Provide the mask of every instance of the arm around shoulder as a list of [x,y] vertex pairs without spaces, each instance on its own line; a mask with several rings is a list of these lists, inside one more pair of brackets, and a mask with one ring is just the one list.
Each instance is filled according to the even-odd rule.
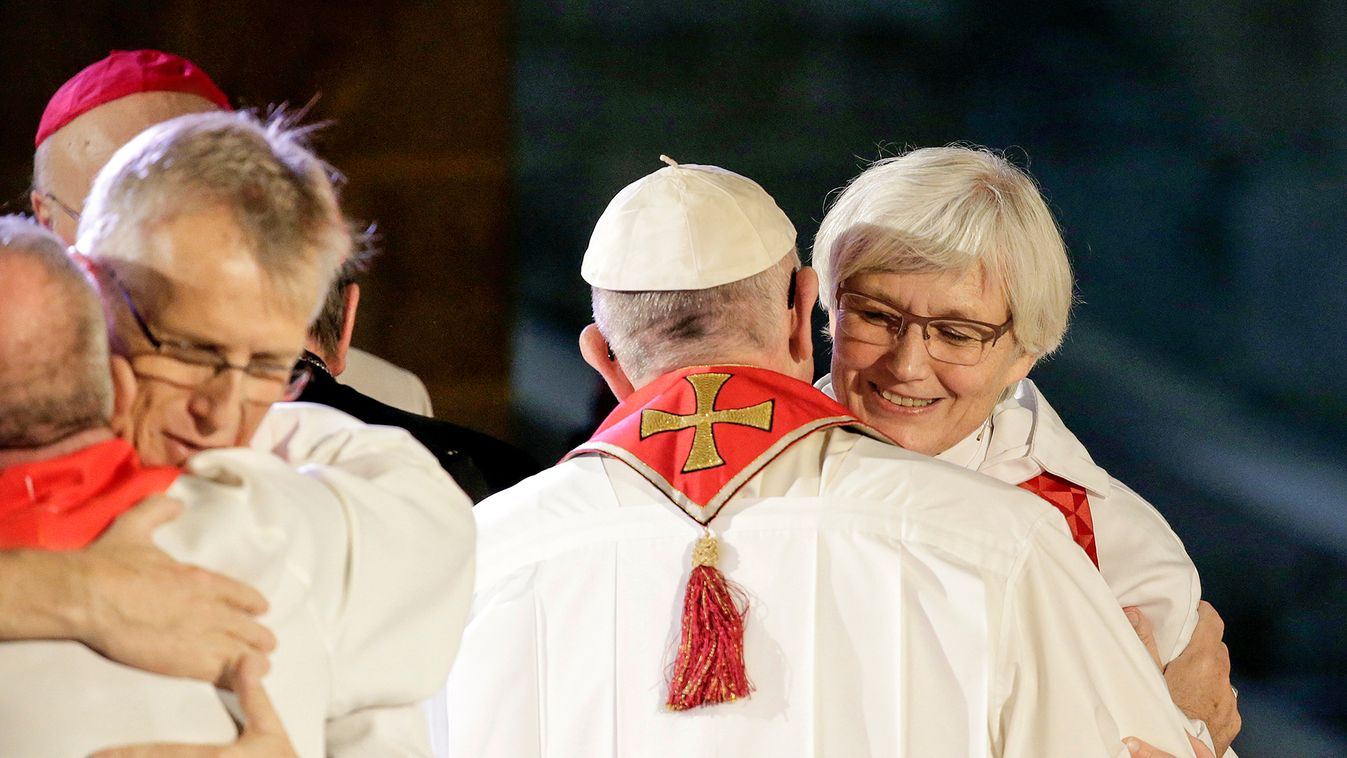
[[1082,551],[1072,542],[1059,520],[1047,519],[1039,522],[1010,576],[997,647],[997,672],[993,692],[993,733],[999,756],[1083,755],[1118,756],[1125,736],[1135,735],[1176,756],[1191,756],[1186,720],[1170,700],[1163,679],[1131,627],[1113,595]]

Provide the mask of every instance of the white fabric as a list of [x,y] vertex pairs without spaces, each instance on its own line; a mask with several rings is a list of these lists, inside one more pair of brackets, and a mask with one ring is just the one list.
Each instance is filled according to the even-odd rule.
[[[401,642],[402,666],[423,666],[432,675],[450,666],[457,648],[473,580],[474,532],[470,500],[423,447],[401,428],[369,426],[326,406],[303,403],[274,404],[250,442],[255,449],[266,450],[312,474],[314,464],[340,467],[340,486],[369,504],[367,526],[378,529],[380,550],[369,552],[368,562],[381,568],[380,578],[363,584],[361,590],[374,598],[390,595],[401,604],[395,613],[364,618],[372,634],[387,634]],[[327,758],[428,758],[432,753],[422,703],[405,701],[394,707],[375,703],[330,719],[327,726]],[[417,614],[422,603],[447,603],[455,609],[454,623],[431,636],[420,634],[415,627],[402,627],[401,614]],[[388,507],[400,500],[410,505],[406,513],[446,520],[455,527],[452,533],[403,519]],[[378,670],[359,671],[353,666],[352,675],[378,677]],[[379,661],[360,659],[378,668]],[[424,699],[435,689],[417,696]]]
[[615,196],[597,222],[582,262],[581,276],[588,284],[610,290],[639,291],[701,290],[736,281],[764,271],[795,249],[796,232],[788,218],[761,186],[747,178],[716,166],[680,165],[665,156],[659,156],[670,165],[629,184]]
[[381,402],[408,412],[430,417],[433,413],[431,400],[424,384],[415,374],[375,355],[353,347],[348,350],[345,369],[337,379],[341,383]]
[[[1121,606],[1137,606],[1153,624],[1160,654],[1166,664],[1186,648],[1197,622],[1197,605],[1201,597],[1200,578],[1180,539],[1153,506],[1095,464],[1084,447],[1067,428],[1030,379],[1025,379],[994,409],[991,422],[937,457],[1016,486],[1046,471],[1087,489],[1095,533],[1099,570]],[[831,397],[835,397],[828,375],[815,385]]]
[[[334,755],[428,756],[428,740],[424,733],[377,740],[380,721],[431,695],[441,685],[457,647],[471,587],[473,528],[469,502],[429,455],[401,430],[364,426],[335,410],[295,403],[272,410],[259,441],[303,466],[298,468],[262,451],[240,449],[209,451],[195,456],[167,493],[184,501],[185,513],[156,532],[156,540],[170,555],[250,583],[267,597],[271,608],[261,619],[278,637],[265,684],[300,758]],[[74,641],[33,641],[0,643],[0,735],[0,756],[71,758],[113,745],[151,741],[226,743],[236,739],[233,697],[203,682],[159,676],[107,661]]]
[[1124,756],[1121,737],[1138,734],[1178,756],[1190,756],[1183,719],[1170,702],[1163,680],[1085,554],[1070,539],[1061,515],[1033,495],[841,429],[815,433],[783,453],[747,484],[712,523],[721,541],[721,569],[751,597],[746,624],[746,666],[757,691],[745,701],[679,713],[665,710],[666,672],[673,655],[690,552],[700,529],[634,471],[618,461],[588,455],[563,463],[477,505],[479,540],[477,583],[470,620],[444,699],[450,756],[529,758],[696,756]]

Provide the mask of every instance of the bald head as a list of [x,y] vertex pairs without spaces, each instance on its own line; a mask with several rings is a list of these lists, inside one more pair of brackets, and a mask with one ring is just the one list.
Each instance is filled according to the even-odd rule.
[[177,92],[141,92],[117,99],[86,112],[51,134],[37,149],[34,156],[32,203],[39,222],[55,231],[66,244],[74,244],[77,222],[69,212],[80,213],[95,176],[118,149],[149,127],[183,115],[219,110],[215,103],[199,95]]
[[73,434],[108,425],[113,409],[113,394],[109,370],[105,324],[99,301],[88,279],[66,253],[62,244],[51,233],[22,217],[0,217],[0,448],[34,448],[49,445]]

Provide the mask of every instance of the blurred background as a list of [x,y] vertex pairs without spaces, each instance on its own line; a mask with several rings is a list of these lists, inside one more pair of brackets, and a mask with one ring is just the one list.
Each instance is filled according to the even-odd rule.
[[605,393],[578,355],[575,338],[588,319],[588,291],[577,272],[592,224],[617,189],[658,167],[657,155],[724,166],[762,182],[796,223],[806,252],[829,195],[873,159],[910,147],[968,141],[1002,149],[1039,180],[1067,235],[1082,298],[1064,350],[1032,374],[1098,462],[1153,502],[1182,536],[1202,574],[1205,594],[1225,617],[1245,726],[1235,746],[1244,756],[1347,756],[1347,260],[1347,4],[1339,0],[1116,1],[1011,3],[974,1],[578,2],[263,2],[32,0],[0,3],[0,59],[9,117],[0,121],[0,191],[9,212],[25,211],[34,132],[45,101],[64,80],[112,49],[161,48],[195,59],[241,107],[313,103],[312,119],[332,121],[319,138],[319,150],[347,176],[346,203],[353,216],[378,223],[384,252],[364,286],[355,344],[416,372],[428,385],[438,416],[506,437],[548,462],[584,436]]

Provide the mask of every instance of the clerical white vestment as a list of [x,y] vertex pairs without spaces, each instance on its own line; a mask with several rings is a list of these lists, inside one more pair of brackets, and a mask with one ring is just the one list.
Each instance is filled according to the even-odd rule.
[[353,347],[348,350],[346,367],[339,378],[340,382],[379,401],[408,412],[433,417],[432,403],[424,383],[413,373],[375,355]]
[[[456,651],[470,592],[474,529],[468,500],[432,458],[402,430],[365,426],[333,410],[296,404],[283,407],[256,442],[303,463],[297,467],[269,454],[251,450],[211,450],[195,456],[167,493],[184,501],[185,513],[156,532],[156,540],[170,555],[252,584],[267,597],[271,608],[260,620],[278,636],[264,683],[301,758],[317,758],[336,753],[388,756],[425,755],[426,734],[378,734],[381,713],[401,713],[439,688]],[[226,744],[236,738],[234,698],[204,682],[160,676],[108,661],[74,641],[26,641],[0,643],[0,756],[70,758],[115,745],[153,741]]]
[[720,568],[750,598],[744,636],[747,671],[756,691],[745,700],[679,712],[666,711],[666,674],[674,655],[690,550],[702,532],[657,487],[622,461],[594,456],[575,457],[477,505],[478,577],[470,619],[445,697],[449,756],[532,758],[647,756],[1124,756],[1121,737],[1136,734],[1179,756],[1191,755],[1181,714],[1171,704],[1163,681],[1093,566],[1068,536],[1061,516],[1033,495],[837,427],[805,436],[749,480],[710,523],[720,541]]
[[[1182,543],[1159,512],[1152,505],[1096,464],[1030,379],[1025,379],[995,408],[989,422],[940,455],[941,459],[1017,486],[1046,471],[1082,487],[1088,494],[1100,572],[1121,606],[1138,606],[1152,623],[1161,659],[1168,663],[1186,647],[1197,622],[1197,605],[1202,596],[1198,572]],[[833,393],[829,376],[815,385],[831,397]]]

